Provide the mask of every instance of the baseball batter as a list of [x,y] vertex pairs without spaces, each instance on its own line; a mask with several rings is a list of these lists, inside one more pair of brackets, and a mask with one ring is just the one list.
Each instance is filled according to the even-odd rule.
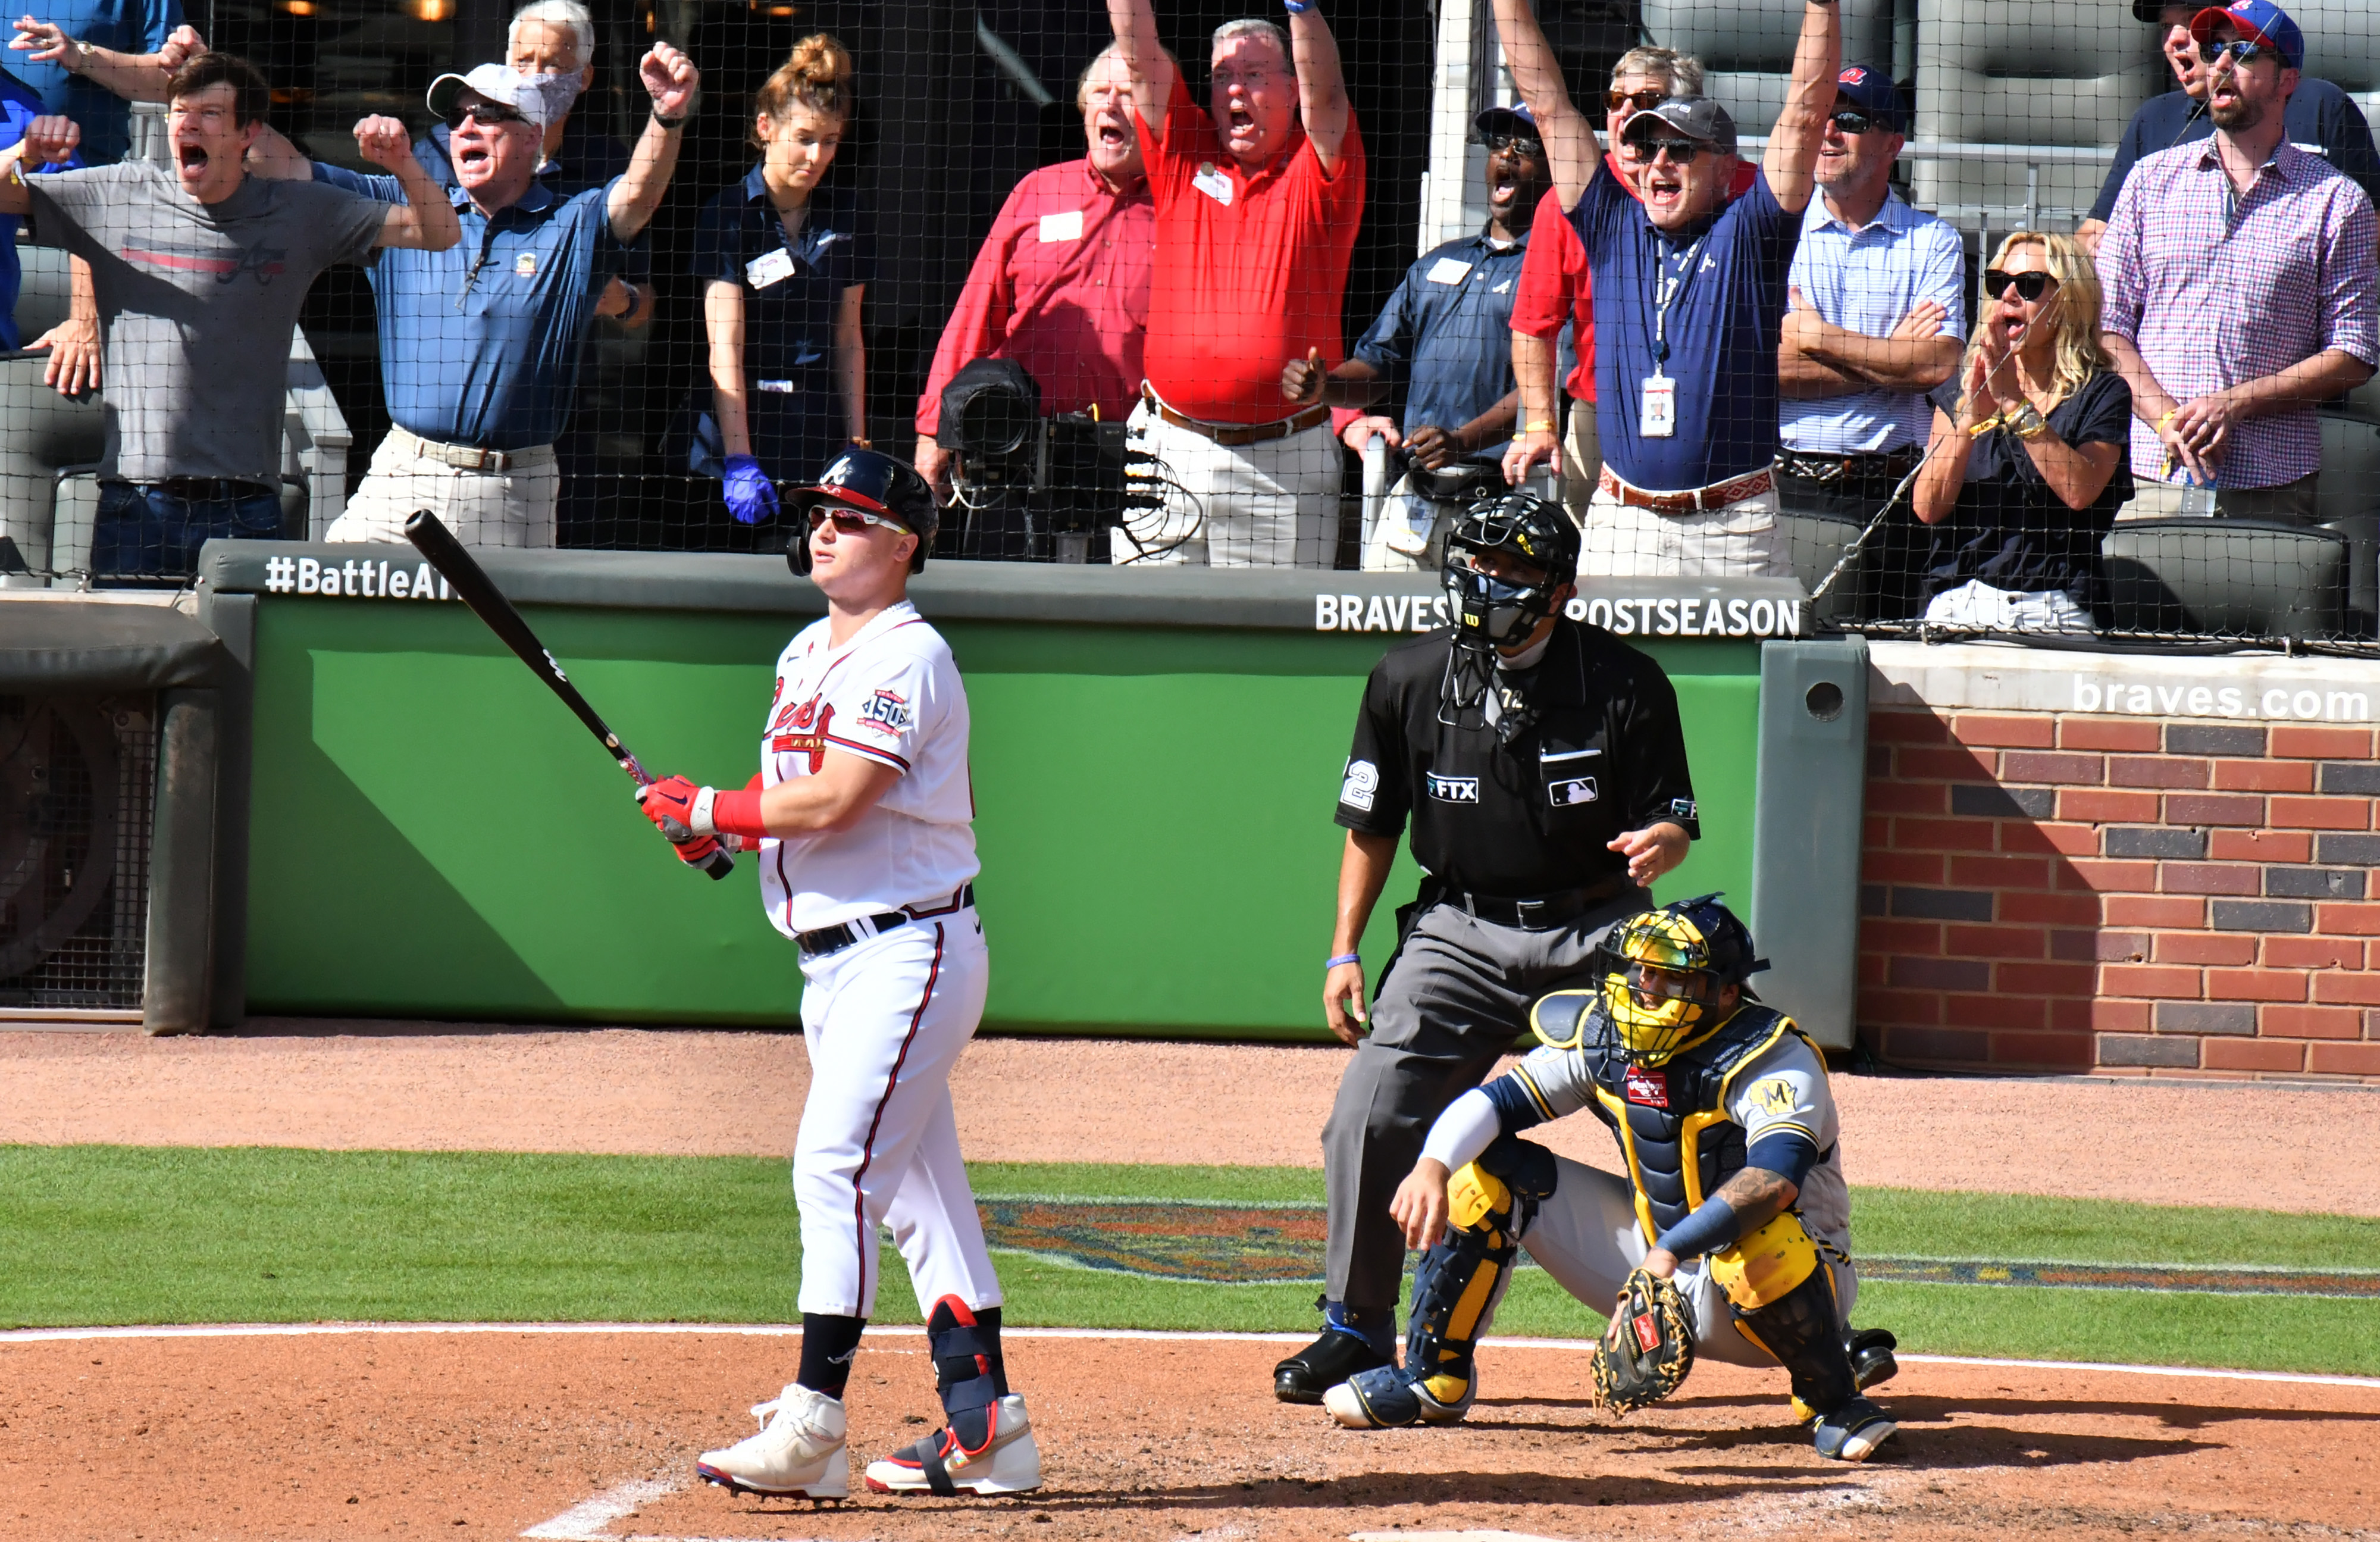
[[734,1490],[831,1500],[848,1493],[844,1392],[879,1283],[877,1231],[889,1223],[917,1290],[948,1427],[866,1468],[866,1486],[880,1492],[1010,1493],[1039,1487],[1039,1458],[1024,1400],[1008,1389],[1000,1341],[1001,1293],[960,1155],[948,1075],[980,1021],[989,962],[971,888],[979,868],[971,825],[967,699],[948,646],[905,598],[939,521],[930,489],[912,468],[879,453],[853,447],[836,457],[803,496],[806,531],[788,548],[788,563],[825,592],[830,611],[784,649],[759,745],[761,771],[744,790],[723,791],[672,777],[640,792],[641,806],[669,835],[677,825],[757,849],[768,917],[801,949],[801,1018],[813,1075],[793,1159],[802,1240],[802,1347],[798,1376],[774,1401],[755,1407],[761,1431],[698,1459],[698,1476]]
[[[1695,1354],[1741,1366],[1782,1366],[1821,1456],[1860,1462],[1896,1431],[1893,1420],[1862,1393],[1896,1373],[1891,1333],[1849,1327],[1856,1289],[1838,1119],[1822,1055],[1788,1016],[1750,998],[1742,982],[1762,968],[1746,929],[1713,894],[1639,913],[1614,929],[1598,952],[1596,985],[1540,998],[1529,1018],[1544,1045],[1506,1074],[1455,1099],[1438,1119],[1390,1208],[1411,1245],[1427,1249],[1415,1269],[1404,1365],[1367,1369],[1329,1390],[1323,1402],[1340,1424],[1357,1428],[1460,1421],[1479,1391],[1471,1352],[1488,1328],[1520,1246],[1581,1302],[1611,1304],[1634,1268],[1673,1281],[1684,1297]],[[1614,1176],[1513,1137],[1524,1128],[1587,1109],[1613,1129],[1628,1177]]]

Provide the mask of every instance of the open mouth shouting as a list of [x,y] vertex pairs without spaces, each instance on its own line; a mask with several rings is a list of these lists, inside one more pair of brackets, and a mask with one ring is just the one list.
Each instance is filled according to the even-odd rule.
[[1224,138],[1234,152],[1254,150],[1260,137],[1260,127],[1252,106],[1244,100],[1235,97],[1227,103]]
[[1500,212],[1510,210],[1521,192],[1524,179],[1522,167],[1510,153],[1500,153],[1490,157],[1487,168],[1488,188],[1491,208]]
[[1649,212],[1658,217],[1674,212],[1682,207],[1685,196],[1685,177],[1683,170],[1663,158],[1639,164],[1639,187],[1643,200]]
[[456,141],[455,163],[458,172],[482,173],[492,169],[492,156],[485,144],[475,141]]
[[176,145],[176,152],[178,167],[182,175],[187,177],[202,176],[211,162],[210,151],[203,145],[186,141]]

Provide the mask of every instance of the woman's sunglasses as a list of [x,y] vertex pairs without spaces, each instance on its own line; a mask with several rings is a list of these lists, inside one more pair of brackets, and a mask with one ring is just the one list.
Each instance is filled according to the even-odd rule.
[[1608,112],[1619,112],[1624,106],[1633,104],[1636,110],[1643,111],[1658,105],[1669,99],[1670,93],[1667,90],[1646,88],[1631,92],[1613,90],[1608,91],[1606,99]]
[[907,527],[898,522],[869,512],[820,504],[812,507],[808,514],[808,528],[813,533],[831,521],[838,535],[859,536],[871,525],[899,533],[909,533]]
[[1983,282],[1985,294],[1995,301],[2000,298],[2012,285],[2021,298],[2026,302],[2038,301],[2057,281],[2046,271],[2037,270],[2013,274],[1996,268],[1986,270]]

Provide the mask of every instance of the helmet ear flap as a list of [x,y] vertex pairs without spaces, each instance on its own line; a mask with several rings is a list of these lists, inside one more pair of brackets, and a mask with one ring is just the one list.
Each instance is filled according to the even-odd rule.
[[808,542],[809,533],[808,518],[799,521],[800,526],[788,540],[785,553],[789,569],[797,577],[808,577],[812,565]]

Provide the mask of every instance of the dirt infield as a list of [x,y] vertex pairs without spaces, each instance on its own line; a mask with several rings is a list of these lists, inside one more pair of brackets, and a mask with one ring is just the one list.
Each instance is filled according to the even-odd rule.
[[[543,1032],[398,1024],[260,1021],[242,1038],[151,1039],[133,1034],[0,1033],[0,1141],[781,1156],[789,1153],[808,1068],[795,1034],[630,1030]],[[1845,1166],[1852,1183],[2380,1216],[2366,1153],[2380,1147],[2380,1088],[1848,1075],[1833,1080],[1843,1115]],[[969,1047],[953,1078],[964,1149],[976,1160],[1319,1165],[1318,1137],[1346,1053],[1338,1049],[989,1038]],[[1555,1149],[1598,1166],[1615,1161],[1609,1135],[1591,1120],[1572,1119],[1537,1132]],[[2192,1149],[2222,1152],[2221,1162],[2174,1162],[2156,1131],[2188,1131]],[[1051,1087],[1099,1087],[1052,1118]]]
[[[1354,1434],[1268,1395],[1275,1342],[1016,1337],[1010,1358],[1044,1441],[1046,1487],[1034,1496],[990,1502],[865,1498],[839,1508],[761,1501],[686,1483],[697,1451],[748,1431],[744,1405],[773,1394],[794,1356],[792,1340],[719,1332],[503,1332],[97,1339],[0,1342],[0,1535],[47,1539],[502,1536],[905,1539],[954,1536],[1318,1542],[1367,1533],[1503,1532],[1543,1537],[1742,1534],[1922,1540],[2051,1530],[2072,1538],[2129,1535],[2364,1536],[2380,1483],[2380,1387],[1917,1363],[1879,1393],[1905,1427],[1884,1458],[1859,1468],[1820,1462],[1785,1413],[1780,1377],[1706,1365],[1676,1402],[1619,1426],[1590,1407],[1575,1350],[1491,1346],[1483,1352],[1484,1399],[1463,1428]],[[921,1339],[884,1333],[864,1349],[852,1389],[855,1460],[918,1438],[936,1413]],[[614,1517],[587,1501],[652,1479],[680,1487]]]

